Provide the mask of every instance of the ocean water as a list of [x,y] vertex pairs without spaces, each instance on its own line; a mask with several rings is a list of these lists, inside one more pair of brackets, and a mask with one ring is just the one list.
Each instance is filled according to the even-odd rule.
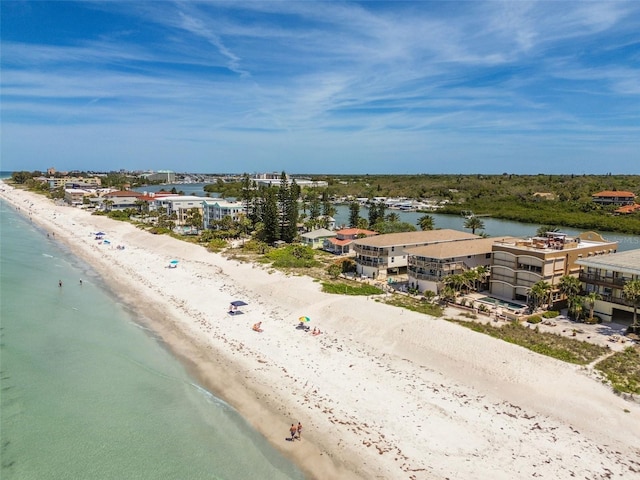
[[3,480],[80,479],[304,479],[303,474],[271,446],[229,406],[198,386],[181,365],[152,333],[137,322],[134,314],[118,301],[91,269],[7,204],[0,200],[0,476]]

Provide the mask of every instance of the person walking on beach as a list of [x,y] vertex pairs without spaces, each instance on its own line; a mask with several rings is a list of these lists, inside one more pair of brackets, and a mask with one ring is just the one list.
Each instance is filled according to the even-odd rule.
[[290,426],[291,440],[292,442],[295,438],[297,431],[297,427],[292,423],[291,428]]
[[298,422],[297,429],[297,436],[300,441],[301,437],[302,426],[300,422]]

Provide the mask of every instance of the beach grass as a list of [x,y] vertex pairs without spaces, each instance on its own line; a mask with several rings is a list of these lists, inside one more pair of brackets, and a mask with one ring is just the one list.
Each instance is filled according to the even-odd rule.
[[387,304],[435,317],[442,317],[443,313],[443,309],[438,305],[410,296],[398,294],[394,294],[390,297],[386,298],[382,301]]
[[326,293],[348,295],[361,295],[359,296],[378,295],[384,293],[380,288],[364,283],[331,282],[324,281],[322,284],[322,291]]
[[587,342],[561,336],[553,333],[541,332],[534,328],[527,328],[516,322],[505,324],[498,327],[487,323],[471,322],[452,319],[447,320],[473,330],[523,347],[535,352],[570,363],[581,365],[586,365],[593,362],[602,356],[610,352],[607,348]]
[[622,351],[609,356],[595,365],[595,369],[603,373],[615,391],[634,394],[640,394],[640,347],[627,347]]

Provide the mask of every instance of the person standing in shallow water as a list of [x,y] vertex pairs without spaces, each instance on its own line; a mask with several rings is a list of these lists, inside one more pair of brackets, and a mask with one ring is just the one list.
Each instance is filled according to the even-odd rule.
[[59,280],[59,287],[62,287],[62,282],[63,281]]

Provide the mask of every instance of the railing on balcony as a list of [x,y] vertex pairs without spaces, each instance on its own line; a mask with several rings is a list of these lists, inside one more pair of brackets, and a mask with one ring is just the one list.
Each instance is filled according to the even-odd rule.
[[371,267],[378,267],[386,265],[387,264],[381,260],[383,259],[374,259],[370,260],[361,258],[357,258],[356,261],[359,265]]
[[382,256],[387,252],[383,249],[380,249],[376,247],[362,246],[363,245],[353,244],[353,250],[357,253],[372,257],[378,256]]
[[579,280],[586,283],[593,283],[601,285],[610,285],[614,286],[623,287],[628,280],[624,278],[616,278],[612,277],[604,276],[598,274],[581,272],[579,275]]
[[625,306],[629,307],[633,307],[633,303],[628,301],[623,298],[621,298],[615,297],[610,294],[603,294],[600,299],[603,301]]

